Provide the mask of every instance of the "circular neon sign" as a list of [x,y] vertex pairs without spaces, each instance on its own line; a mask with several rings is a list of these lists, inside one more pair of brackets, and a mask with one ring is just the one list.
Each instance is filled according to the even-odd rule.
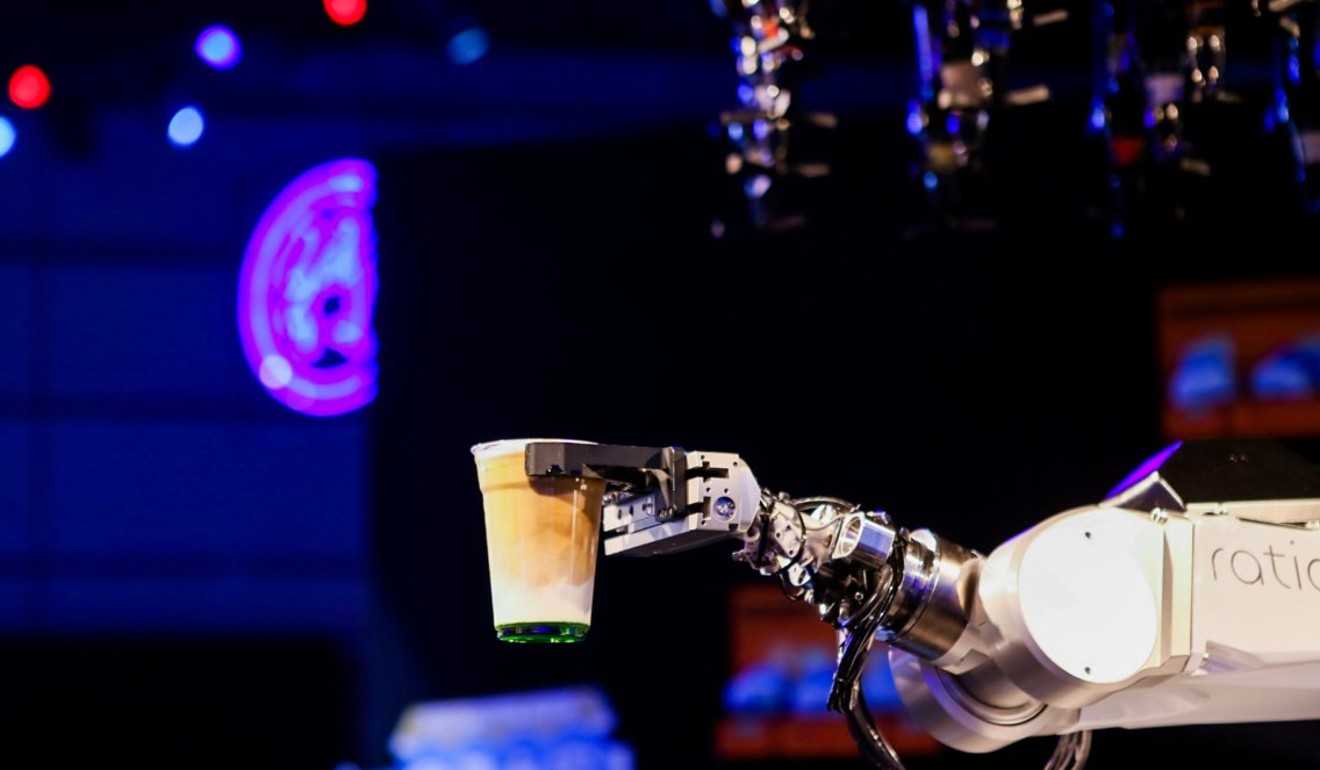
[[356,410],[371,402],[377,391],[376,339],[372,323],[377,288],[376,237],[370,210],[376,198],[376,173],[373,164],[359,159],[341,159],[315,166],[289,183],[265,210],[247,245],[240,274],[238,297],[238,325],[244,353],[251,371],[272,396],[295,411],[314,416],[333,416]]

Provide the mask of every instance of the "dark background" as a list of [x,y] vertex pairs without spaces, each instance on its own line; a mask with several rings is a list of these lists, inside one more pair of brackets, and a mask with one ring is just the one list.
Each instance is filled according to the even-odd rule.
[[[927,527],[983,551],[1053,512],[1097,500],[1163,443],[1155,336],[1155,293],[1162,284],[1193,276],[1286,275],[1300,263],[1249,227],[1204,233],[1183,225],[1118,243],[1079,221],[1048,221],[992,233],[913,232],[909,201],[857,183],[886,173],[842,175],[824,188],[819,223],[794,232],[713,239],[708,230],[723,181],[718,164],[703,163],[708,140],[697,127],[605,140],[409,159],[393,180],[463,178],[470,181],[446,196],[413,196],[380,226],[459,259],[395,262],[380,329],[423,341],[382,355],[383,366],[401,371],[376,408],[377,474],[385,580],[400,587],[400,615],[422,649],[447,649],[482,666],[455,666],[450,655],[434,655],[420,664],[433,680],[466,692],[583,677],[600,681],[617,700],[641,766],[716,765],[709,743],[727,671],[727,587],[760,578],[729,559],[733,544],[647,560],[618,556],[601,562],[590,640],[573,649],[507,648],[490,635],[488,595],[455,589],[454,563],[436,561],[433,543],[481,542],[481,520],[459,513],[479,506],[466,447],[498,436],[554,436],[739,452],[765,486],[798,494],[831,494],[887,510],[905,527]],[[1215,757],[1314,759],[1315,746],[1297,730],[1261,738],[1259,728],[1223,727],[1140,736],[1099,735],[1093,765],[1116,766],[1138,749],[1176,758]],[[915,757],[912,765],[1044,760],[1049,747],[1031,743],[991,757]],[[525,185],[544,193],[510,202],[507,191]],[[645,146],[646,164],[617,163]]]
[[[920,192],[917,149],[903,125],[913,74],[908,12],[903,4],[818,3],[821,40],[803,73],[802,102],[837,114],[839,127],[819,143],[834,173],[790,188],[807,224],[777,233],[751,228],[739,182],[724,173],[725,141],[716,124],[737,86],[725,24],[704,5],[552,7],[519,0],[470,4],[377,2],[356,28],[330,26],[315,4],[133,3],[117,8],[33,1],[10,4],[2,62],[46,61],[58,96],[40,113],[10,114],[23,133],[3,168],[6,329],[20,352],[3,385],[8,530],[3,566],[3,745],[12,759],[63,767],[112,756],[144,766],[324,768],[388,764],[387,735],[407,704],[592,681],[610,696],[639,769],[724,766],[711,742],[728,676],[728,589],[761,579],[729,559],[733,544],[664,557],[602,559],[589,640],[550,649],[497,644],[491,628],[479,495],[468,447],[483,440],[538,435],[741,453],[767,488],[844,497],[983,551],[1061,509],[1093,502],[1163,445],[1155,299],[1165,285],[1318,274],[1307,245],[1315,222],[1296,200],[1293,174],[1246,108],[1203,123],[1223,170],[1209,182],[1156,173],[1124,215],[1122,236],[1090,207],[1111,171],[1082,125],[1089,105],[1081,96],[997,119],[989,167],[996,229],[943,228]],[[286,412],[250,381],[232,333],[232,283],[250,227],[279,186],[311,163],[350,153],[378,166],[380,396],[362,413],[319,421]],[[1140,759],[1317,765],[1320,751],[1310,723],[1099,733],[1090,766],[1115,767]],[[168,154],[137,133],[184,95],[201,100],[213,115],[208,135],[190,154]],[[190,35],[214,19],[235,25],[249,46],[243,65],[222,77],[189,63]],[[984,756],[913,757],[911,767],[1043,765],[1050,743],[1042,739]],[[445,41],[476,24],[490,34],[489,54],[466,69],[444,59]],[[1030,64],[1079,71],[1073,49],[1044,47]],[[755,767],[862,766],[861,760],[764,760]],[[1288,442],[1314,456],[1313,437]]]

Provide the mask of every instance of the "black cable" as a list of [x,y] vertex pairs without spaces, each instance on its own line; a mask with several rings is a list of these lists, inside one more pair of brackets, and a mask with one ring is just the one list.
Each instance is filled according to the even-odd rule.
[[[865,700],[860,678],[865,666],[866,656],[888,608],[895,597],[900,580],[897,571],[888,566],[883,570],[871,573],[877,584],[870,586],[870,591],[855,612],[841,622],[842,641],[838,665],[828,701],[829,709],[845,715],[851,733],[863,756],[879,767],[888,770],[905,770],[902,762],[882,734],[876,729]],[[901,554],[902,548],[896,548],[894,553]]]

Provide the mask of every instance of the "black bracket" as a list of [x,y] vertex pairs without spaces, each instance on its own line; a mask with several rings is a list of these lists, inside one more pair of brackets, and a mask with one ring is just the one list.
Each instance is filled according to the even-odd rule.
[[681,447],[656,447],[547,441],[528,443],[525,452],[525,469],[528,476],[574,476],[605,479],[608,487],[631,496],[658,492],[660,496],[659,514],[663,517],[673,516],[686,510],[686,453]]

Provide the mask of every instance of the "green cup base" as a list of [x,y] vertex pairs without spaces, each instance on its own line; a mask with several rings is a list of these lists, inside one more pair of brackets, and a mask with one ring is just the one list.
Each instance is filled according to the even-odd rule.
[[496,627],[497,640],[514,643],[570,643],[584,640],[590,626],[584,624],[568,623],[530,623],[528,624],[508,624]]

